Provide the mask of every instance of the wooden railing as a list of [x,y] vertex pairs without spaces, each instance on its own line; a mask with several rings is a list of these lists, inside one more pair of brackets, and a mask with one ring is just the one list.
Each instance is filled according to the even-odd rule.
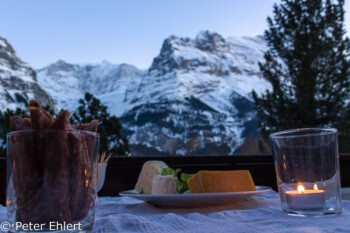
[[[119,192],[124,190],[133,189],[135,185],[143,164],[149,160],[161,160],[165,162],[172,168],[181,168],[183,172],[190,173],[195,173],[200,170],[244,170],[242,169],[250,170],[256,185],[262,185],[271,187],[277,191],[277,185],[273,160],[272,155],[258,156],[247,155],[241,156],[234,155],[236,156],[177,156],[155,157],[117,157],[111,158],[108,164],[104,186],[99,193],[99,196],[118,196]],[[350,155],[345,154],[340,156],[341,183],[344,188],[350,186]],[[0,204],[4,205],[5,201],[6,187],[6,158],[0,158]]]

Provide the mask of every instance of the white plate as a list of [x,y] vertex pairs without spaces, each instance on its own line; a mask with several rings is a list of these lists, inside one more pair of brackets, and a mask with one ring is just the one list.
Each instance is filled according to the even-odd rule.
[[261,193],[271,190],[271,187],[261,186],[256,186],[256,191],[233,192],[213,193],[199,193],[193,194],[189,193],[181,194],[140,194],[135,190],[131,190],[123,191],[119,193],[120,196],[124,196],[136,198],[144,201],[153,205],[161,207],[174,208],[188,208],[210,206],[222,205],[233,204],[252,196]]

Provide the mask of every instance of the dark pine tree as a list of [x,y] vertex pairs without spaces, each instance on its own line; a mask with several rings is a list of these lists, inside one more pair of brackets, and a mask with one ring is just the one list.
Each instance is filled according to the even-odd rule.
[[28,113],[25,111],[19,108],[15,109],[17,110],[13,110],[7,109],[6,111],[2,112],[0,112],[0,157],[6,157],[6,140],[6,136],[10,131],[10,116],[14,116],[15,115],[25,118],[29,117]]
[[73,123],[87,123],[95,119],[99,121],[98,132],[100,135],[100,151],[108,151],[113,153],[113,155],[126,155],[130,153],[128,141],[126,137],[121,135],[122,126],[118,118],[110,115],[107,111],[107,107],[101,104],[100,100],[94,97],[89,93],[85,93],[84,99],[79,99],[79,105],[77,109],[73,114],[71,119]]
[[[253,91],[253,95],[260,120],[260,129],[265,138],[272,132],[287,129],[306,127],[337,127],[341,133],[340,142],[344,141],[345,136],[350,134],[346,132],[346,128],[350,129],[349,93],[350,89],[350,44],[349,39],[345,37],[343,0],[336,1],[330,0],[282,0],[280,5],[274,4],[273,18],[267,17],[268,29],[264,34],[270,49],[264,54],[265,62],[259,65],[264,78],[271,82],[272,89],[259,96]],[[342,142],[341,151],[347,150]]]

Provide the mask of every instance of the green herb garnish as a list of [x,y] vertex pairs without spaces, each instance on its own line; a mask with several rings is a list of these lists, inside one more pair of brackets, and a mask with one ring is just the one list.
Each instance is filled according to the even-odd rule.
[[[163,176],[170,175],[174,178],[175,182],[176,188],[177,193],[181,194],[188,190],[188,186],[187,181],[192,175],[186,173],[182,173],[180,168],[176,169],[169,168],[165,168],[164,170],[163,168],[161,175]],[[180,173],[180,177],[179,175]]]

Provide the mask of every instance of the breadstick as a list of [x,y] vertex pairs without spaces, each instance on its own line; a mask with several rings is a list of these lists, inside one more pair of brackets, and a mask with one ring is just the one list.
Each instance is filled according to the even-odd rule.
[[45,138],[46,152],[43,183],[43,204],[44,202],[43,210],[46,223],[56,221],[61,223],[65,222],[67,223],[71,221],[71,213],[69,205],[70,205],[69,181],[70,175],[68,168],[70,153],[69,155],[68,135],[67,131],[60,131],[63,130],[69,130],[70,128],[69,118],[70,114],[68,111],[63,111],[50,126],[49,129],[58,129],[56,133],[50,132],[47,133]]
[[[41,184],[41,176],[36,154],[34,136],[32,133],[28,132],[28,133],[16,135],[16,134],[11,135],[10,143],[11,157],[8,162],[12,168],[13,184],[16,194],[16,203],[17,207],[15,220],[24,223],[29,223],[31,222],[40,223],[41,219]],[[10,125],[11,131],[18,131],[30,129],[20,116],[12,116],[10,119]]]

